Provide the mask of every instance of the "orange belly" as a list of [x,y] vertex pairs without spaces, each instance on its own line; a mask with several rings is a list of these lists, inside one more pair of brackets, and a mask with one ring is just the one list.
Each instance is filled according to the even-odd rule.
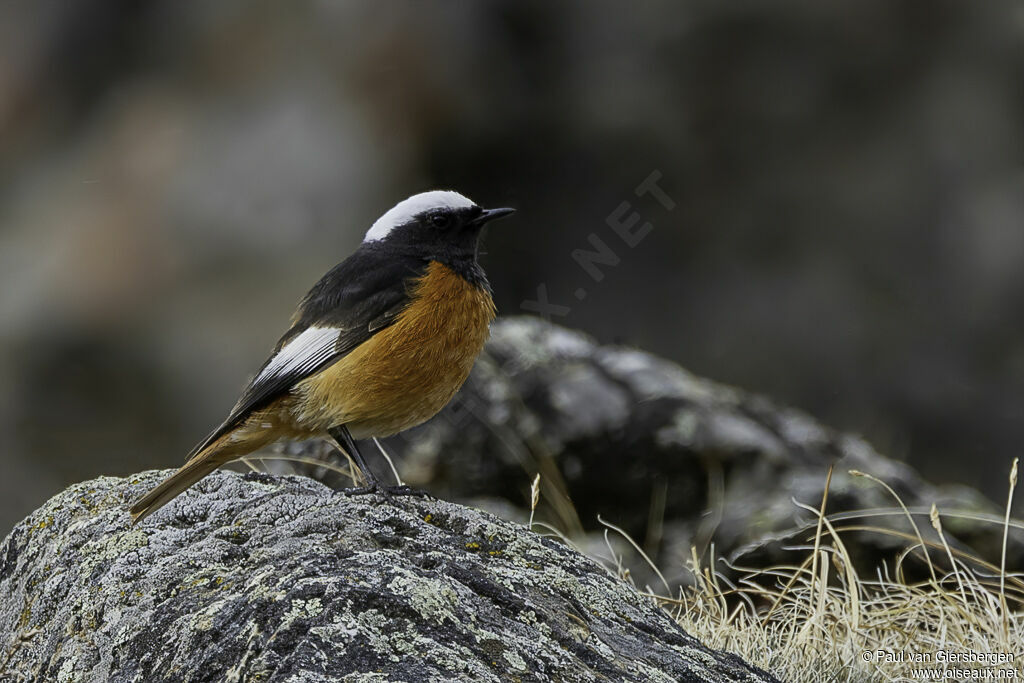
[[345,424],[356,439],[387,436],[415,426],[431,418],[449,402],[465,381],[489,334],[489,325],[495,315],[493,300],[487,292],[473,285],[439,262],[430,262],[426,273],[414,286],[410,304],[391,326],[379,332],[337,362],[297,384],[291,392],[288,409],[294,427],[303,432],[321,432]]

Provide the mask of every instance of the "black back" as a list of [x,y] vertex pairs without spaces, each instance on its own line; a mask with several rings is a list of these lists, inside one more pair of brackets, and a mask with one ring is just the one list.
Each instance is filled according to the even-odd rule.
[[[477,260],[480,228],[489,216],[479,206],[455,208],[438,207],[424,212],[395,227],[379,240],[365,242],[349,257],[326,273],[303,298],[293,319],[293,324],[277,343],[275,350],[244,390],[239,400],[223,423],[191,451],[190,458],[239,424],[253,411],[266,406],[300,382],[343,357],[375,334],[391,325],[410,302],[411,287],[425,272],[431,260],[443,263],[472,284],[489,292],[489,284]],[[263,373],[288,343],[312,327],[331,329],[331,335],[324,334],[303,351],[304,355],[271,372]]]

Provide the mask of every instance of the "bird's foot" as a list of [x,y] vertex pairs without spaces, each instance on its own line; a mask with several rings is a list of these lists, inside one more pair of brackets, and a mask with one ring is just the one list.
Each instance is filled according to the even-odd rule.
[[344,489],[341,491],[347,495],[353,496],[366,495],[376,493],[380,493],[386,498],[403,496],[418,497],[431,497],[430,493],[424,490],[413,488],[407,485],[396,485],[386,486],[374,481],[364,486]]
[[408,485],[398,485],[381,487],[385,494],[389,496],[431,497],[431,495],[428,491],[413,488]]
[[381,490],[381,487],[375,482],[370,483],[370,484],[362,486],[342,489],[342,493],[352,496],[366,495],[375,493]]

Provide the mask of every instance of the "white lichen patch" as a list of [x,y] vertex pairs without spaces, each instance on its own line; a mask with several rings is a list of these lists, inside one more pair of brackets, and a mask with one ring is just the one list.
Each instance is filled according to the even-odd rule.
[[61,683],[71,683],[77,680],[76,677],[76,667],[77,661],[73,658],[68,658],[62,662],[57,675],[57,680]]
[[406,597],[411,607],[426,619],[439,624],[443,623],[447,620],[453,623],[460,623],[460,618],[455,612],[458,602],[458,597],[455,591],[449,586],[441,582],[424,579],[410,572],[397,572],[395,577],[387,585],[388,590]]
[[280,584],[276,580],[280,574],[271,567],[261,570],[253,575],[249,576],[245,584],[245,593],[251,601],[270,601],[275,602],[286,597],[287,591],[280,588]]
[[553,632],[550,626],[546,623],[538,619],[536,613],[532,610],[523,610],[517,615],[517,619],[536,631],[538,640],[550,640]]
[[513,669],[517,671],[525,671],[529,668],[526,663],[519,654],[511,650],[507,650],[503,653],[503,657]]
[[323,610],[323,604],[319,598],[312,598],[307,600],[303,599],[293,599],[290,604],[290,608],[285,614],[282,620],[282,624],[286,627],[296,620],[304,618],[310,618],[319,615]]
[[[390,622],[391,621],[378,610],[374,609],[369,609],[355,614],[357,623],[361,631],[377,639],[385,632]],[[351,603],[347,609],[351,610]]]
[[204,609],[194,614],[192,621],[193,627],[197,630],[202,631],[206,631],[214,627],[214,619],[221,611],[226,602],[222,600],[211,603]]

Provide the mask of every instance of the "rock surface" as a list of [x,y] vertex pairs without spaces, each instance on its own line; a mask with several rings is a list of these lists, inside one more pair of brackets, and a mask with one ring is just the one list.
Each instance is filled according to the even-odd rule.
[[[675,364],[637,349],[600,345],[586,335],[531,317],[504,318],[492,326],[492,338],[464,390],[436,419],[385,442],[406,481],[446,499],[482,504],[505,517],[526,517],[534,474],[541,472],[543,489],[541,517],[567,533],[603,545],[597,516],[626,528],[675,585],[687,581],[684,565],[693,544],[704,555],[713,541],[718,552],[750,567],[792,562],[795,556],[784,548],[805,543],[814,528],[814,516],[794,505],[795,500],[815,508],[820,504],[829,466],[834,465],[828,512],[888,511],[866,522],[911,534],[901,509],[883,486],[848,472],[857,469],[885,481],[917,515],[917,522],[926,540],[935,535],[927,518],[933,501],[944,514],[958,509],[1001,517],[1002,510],[966,486],[933,486],[908,465],[882,456],[861,438],[829,429],[805,414],[762,397],[695,376]],[[944,517],[947,537],[998,565],[1003,525]],[[843,538],[860,568],[872,574],[876,566],[907,546],[904,538],[852,531]],[[1024,535],[1010,531],[1008,566],[1024,566]],[[644,572],[645,564],[635,555],[626,559],[642,582],[654,578]],[[283,446],[292,453],[322,449],[318,444]],[[940,552],[932,561],[945,562]]]
[[329,681],[334,680],[473,681],[774,681],[730,654],[711,651],[681,630],[667,613],[585,557],[552,540],[482,512],[434,499],[345,497],[308,478],[216,472],[138,527],[129,527],[125,505],[166,473],[148,472],[131,479],[101,478],[70,487],[20,523],[0,546],[0,681]]

